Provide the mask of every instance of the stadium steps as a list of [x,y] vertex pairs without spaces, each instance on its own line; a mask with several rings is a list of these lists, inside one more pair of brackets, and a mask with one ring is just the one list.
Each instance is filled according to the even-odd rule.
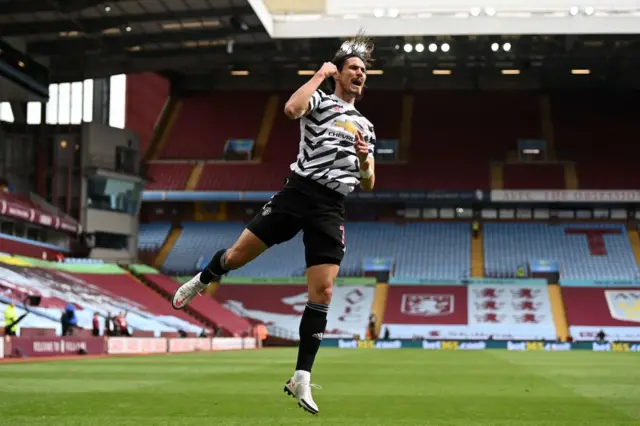
[[560,286],[559,284],[549,284],[547,287],[552,310],[553,319],[556,330],[556,334],[560,341],[566,342],[569,335],[569,328]]
[[491,164],[491,189],[504,189],[504,179],[503,174],[504,164],[501,162],[496,162]]
[[413,95],[404,95],[402,99],[402,121],[400,133],[399,148],[399,161],[408,161],[408,157],[410,150],[412,135],[413,105]]
[[151,138],[150,145],[145,156],[145,161],[155,160],[159,159],[168,141],[173,128],[183,106],[183,101],[175,98],[174,96],[170,96],[167,100],[166,104],[162,111],[154,129]]
[[377,283],[375,290],[374,297],[371,308],[371,312],[376,316],[376,332],[380,335],[380,329],[383,323],[384,316],[387,303],[387,299],[389,288],[389,284],[385,283]]
[[540,94],[538,100],[539,106],[542,132],[542,136],[547,144],[547,148],[548,160],[556,160],[556,154],[554,132],[551,110],[551,103],[548,95]]
[[471,271],[472,277],[476,278],[480,278],[484,277],[484,243],[483,234],[484,233],[480,232],[477,238],[471,238],[471,256],[472,260],[471,265]]
[[268,100],[265,108],[258,135],[255,143],[253,159],[258,162],[262,162],[263,155],[266,149],[273,126],[277,111],[280,99],[279,95],[271,95]]
[[155,259],[153,266],[157,269],[161,269],[165,262],[168,256],[172,250],[182,233],[182,227],[174,227],[170,232],[159,251]]
[[640,266],[640,238],[639,229],[629,228],[627,233],[634,255],[637,264]]
[[569,162],[564,165],[564,171],[565,185],[566,189],[571,190],[575,190],[579,189],[578,177],[577,176],[576,166],[574,162]]
[[[130,269],[131,264],[126,271],[132,278],[141,284],[149,288],[171,304],[172,293],[171,295],[161,289],[156,285],[146,278],[141,274],[136,273],[134,270]],[[217,325],[210,320],[195,312],[190,306],[186,306],[183,310],[186,314],[193,318],[198,322],[209,327],[217,327]]]
[[192,168],[184,190],[190,191],[194,191],[197,187],[203,172],[205,163],[204,161],[200,161]]

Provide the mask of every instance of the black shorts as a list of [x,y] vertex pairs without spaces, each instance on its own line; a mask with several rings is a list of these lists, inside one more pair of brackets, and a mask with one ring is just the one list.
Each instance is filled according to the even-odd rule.
[[293,238],[299,231],[303,230],[303,241],[305,248],[305,258],[307,268],[318,264],[333,264],[340,265],[345,252],[344,215],[344,195],[323,186],[307,178],[302,177],[294,173],[288,179],[283,189],[276,194],[272,198],[251,221],[247,228],[269,247],[285,242]]

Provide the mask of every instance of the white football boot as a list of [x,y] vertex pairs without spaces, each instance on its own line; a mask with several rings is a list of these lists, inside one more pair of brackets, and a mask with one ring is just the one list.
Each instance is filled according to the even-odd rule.
[[199,273],[187,282],[178,287],[172,297],[172,305],[174,309],[179,310],[185,308],[192,300],[196,296],[208,287],[208,284],[201,283],[200,280],[201,273]]
[[[299,407],[311,414],[316,415],[319,413],[319,409],[317,405],[314,401],[311,392],[311,387],[321,390],[320,386],[310,383],[309,378],[309,373],[305,372],[296,372],[287,382],[284,387],[284,392],[289,395],[297,399]],[[300,373],[306,373],[301,376]]]

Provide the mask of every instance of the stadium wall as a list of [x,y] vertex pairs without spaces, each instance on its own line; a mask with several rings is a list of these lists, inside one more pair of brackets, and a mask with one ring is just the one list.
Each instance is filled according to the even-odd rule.
[[0,358],[55,357],[73,355],[132,355],[194,352],[257,349],[262,347],[261,341],[252,337],[235,337],[227,338],[223,337],[207,338],[158,338],[104,337],[54,337],[8,337],[0,338]]
[[64,254],[68,253],[68,250],[48,244],[3,234],[0,237],[0,251],[8,253],[41,259],[55,260],[57,255],[61,253]]
[[139,152],[142,157],[145,153],[150,145],[152,135],[158,119],[168,99],[170,88],[169,80],[155,73],[148,72],[144,73],[127,75],[126,90],[126,98],[125,127],[137,133],[140,139]]

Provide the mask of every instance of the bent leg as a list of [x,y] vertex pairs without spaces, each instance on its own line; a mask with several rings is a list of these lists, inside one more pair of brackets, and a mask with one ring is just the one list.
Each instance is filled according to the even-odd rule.
[[269,247],[249,229],[245,229],[236,241],[231,248],[218,251],[213,257],[209,264],[203,270],[199,280],[203,283],[208,284],[217,276],[221,276],[232,270],[240,268],[255,259]]
[[200,275],[200,281],[204,284],[208,284],[217,276],[221,276],[232,270],[238,269],[255,259],[271,246],[285,242],[293,238],[301,230],[301,222],[294,209],[290,208],[290,200],[291,196],[288,192],[282,191],[263,207],[259,213],[254,217],[231,248],[218,251]]

